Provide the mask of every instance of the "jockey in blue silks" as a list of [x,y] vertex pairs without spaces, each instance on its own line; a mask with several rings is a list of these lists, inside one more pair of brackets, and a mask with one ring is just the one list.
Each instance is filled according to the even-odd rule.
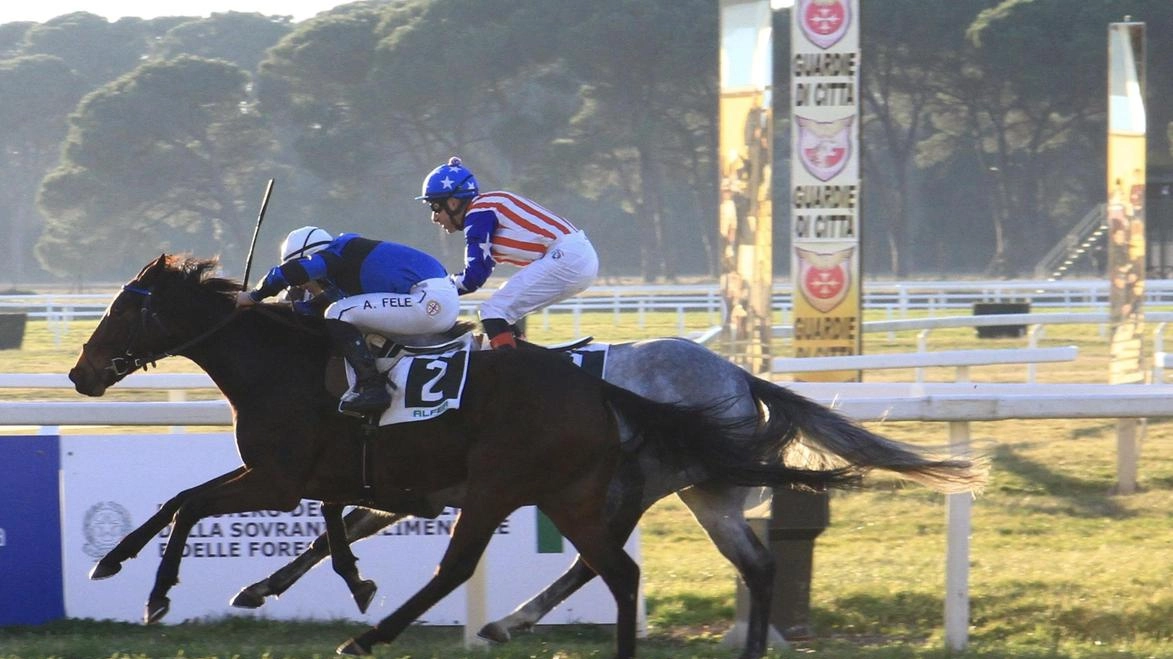
[[442,264],[429,254],[402,244],[365,238],[353,233],[346,233],[335,238],[321,228],[309,226],[293,230],[281,246],[282,264],[272,268],[254,290],[238,293],[237,306],[248,306],[291,287],[304,287],[316,297],[309,303],[294,301],[295,310],[312,313],[324,303],[327,330],[335,347],[353,368],[356,376],[356,386],[342,397],[338,410],[345,413],[360,414],[381,412],[390,404],[390,396],[363,334],[368,333],[401,336],[444,332],[453,326],[459,314],[458,291]]

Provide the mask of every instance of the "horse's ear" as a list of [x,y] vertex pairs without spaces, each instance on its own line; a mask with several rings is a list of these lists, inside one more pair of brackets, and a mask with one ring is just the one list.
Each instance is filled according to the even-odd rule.
[[166,253],[162,253],[158,258],[152,261],[142,268],[142,269],[135,279],[140,281],[151,271],[160,268],[165,268],[167,261],[167,257]]

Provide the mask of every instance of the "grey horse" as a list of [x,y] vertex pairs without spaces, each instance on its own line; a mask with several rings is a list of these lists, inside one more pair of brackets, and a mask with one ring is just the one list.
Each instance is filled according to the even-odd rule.
[[[701,345],[685,339],[665,338],[609,345],[604,380],[656,401],[712,408],[716,400],[725,419],[759,418],[760,425],[747,435],[762,431],[799,435],[799,452],[778,458],[810,468],[845,468],[862,473],[875,469],[888,471],[941,492],[972,491],[984,484],[984,468],[969,461],[941,459],[921,448],[881,437],[827,407],[749,373]],[[743,510],[750,488],[709,479],[704,465],[681,465],[649,451],[637,450],[626,457],[611,485],[608,512],[613,531],[627,537],[650,505],[675,492],[702,526],[721,554],[735,566],[749,593],[749,611],[742,659],[759,659],[767,650],[775,561],[747,523]],[[552,609],[596,576],[580,557],[556,581],[502,619],[488,623],[479,635],[495,642],[508,642],[513,632],[529,629]],[[241,590],[231,602],[235,607],[259,608],[268,596],[278,596],[316,564],[331,554],[325,533],[301,555],[266,578]],[[356,508],[346,515],[346,535],[349,542],[367,537],[408,515]],[[373,593],[373,582],[356,601],[364,611]],[[732,431],[725,436],[730,443],[744,439],[743,433]],[[436,501],[446,505],[459,502]]]

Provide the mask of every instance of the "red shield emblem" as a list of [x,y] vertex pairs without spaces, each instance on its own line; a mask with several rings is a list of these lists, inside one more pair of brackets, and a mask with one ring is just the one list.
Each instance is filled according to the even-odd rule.
[[795,247],[799,268],[799,286],[802,296],[813,308],[822,313],[826,313],[834,309],[845,299],[851,284],[851,263],[854,247],[830,253],[821,253]]
[[822,49],[826,49],[835,44],[845,35],[851,19],[850,8],[847,0],[799,0],[796,15],[800,20],[800,26],[803,33],[810,42]]
[[850,129],[855,116],[850,116],[828,122],[821,122],[801,116],[795,116],[798,127],[799,153],[802,164],[809,174],[822,181],[827,181],[840,173],[846,165],[852,153],[851,134]]

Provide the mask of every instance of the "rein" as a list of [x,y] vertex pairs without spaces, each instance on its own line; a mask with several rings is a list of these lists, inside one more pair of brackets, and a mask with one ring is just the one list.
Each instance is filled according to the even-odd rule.
[[116,376],[122,377],[139,368],[156,367],[156,362],[167,357],[179,355],[184,351],[202,342],[234,320],[239,314],[237,309],[221,318],[218,322],[197,336],[170,349],[143,357],[136,357],[132,349],[139,330],[145,330],[149,323],[153,323],[165,333],[169,332],[157,312],[151,309],[152,290],[128,284],[122,286],[123,291],[141,295],[145,298],[140,310],[141,316],[141,323],[135,327],[128,339],[124,355],[113,357],[106,369],[114,372]]

